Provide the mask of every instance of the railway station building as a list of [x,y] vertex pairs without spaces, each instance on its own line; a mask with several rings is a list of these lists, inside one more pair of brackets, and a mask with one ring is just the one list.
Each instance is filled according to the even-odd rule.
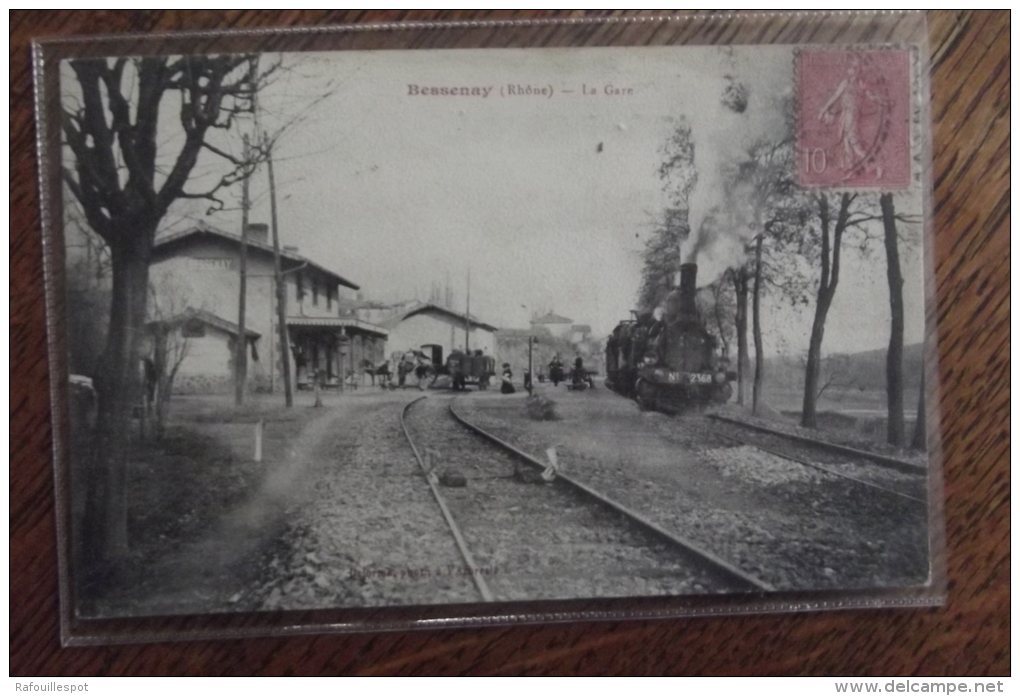
[[386,356],[390,357],[396,353],[420,351],[437,363],[444,363],[452,350],[482,350],[485,355],[495,356],[497,327],[484,321],[473,315],[469,316],[437,303],[414,300],[389,304],[363,300],[359,300],[354,305],[358,318],[378,325],[387,331]]
[[[240,265],[241,237],[203,224],[156,239],[150,269],[149,329],[153,335],[168,336],[183,352],[173,390],[179,393],[231,393],[234,387],[235,347],[239,335]],[[299,254],[295,247],[283,247],[279,252],[285,288],[285,320],[289,335],[291,372],[296,388],[309,388],[317,371],[327,386],[339,386],[341,380],[349,381],[366,365],[383,361],[388,329],[363,319],[346,306],[360,287],[341,274]],[[273,252],[267,225],[253,224],[248,227],[247,246],[244,341],[247,345],[246,380],[251,391],[279,391],[283,389]]]
[[574,323],[572,319],[558,315],[550,311],[544,315],[536,318],[531,321],[533,329],[546,330],[556,338],[570,340],[572,336]]

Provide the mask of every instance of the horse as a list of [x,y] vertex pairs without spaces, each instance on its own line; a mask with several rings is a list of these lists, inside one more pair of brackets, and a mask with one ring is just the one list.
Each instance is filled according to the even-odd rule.
[[392,379],[392,375],[390,365],[390,361],[386,361],[378,365],[373,366],[372,362],[366,359],[361,362],[360,367],[362,372],[371,376],[373,387],[376,382],[376,377],[380,377],[380,385],[384,390],[389,385]]
[[394,354],[393,362],[397,365],[397,387],[404,387],[408,375],[412,375],[417,382],[418,389],[425,389],[425,382],[433,383],[438,375],[437,369],[426,355],[420,351],[412,350],[401,354]]

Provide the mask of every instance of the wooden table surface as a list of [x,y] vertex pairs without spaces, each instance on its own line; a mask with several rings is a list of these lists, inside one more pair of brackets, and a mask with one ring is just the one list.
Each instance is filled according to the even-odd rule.
[[679,674],[1008,674],[1010,665],[1009,371],[1010,183],[1010,13],[937,11],[929,13],[934,127],[935,220],[942,428],[944,439],[949,602],[942,608],[875,610],[717,618],[460,629],[391,634],[275,638],[64,649],[60,646],[46,341],[29,41],[36,36],[421,19],[479,17],[467,14],[204,12],[11,12],[10,87],[11,260],[10,669],[11,675],[500,673],[509,674],[656,673]]

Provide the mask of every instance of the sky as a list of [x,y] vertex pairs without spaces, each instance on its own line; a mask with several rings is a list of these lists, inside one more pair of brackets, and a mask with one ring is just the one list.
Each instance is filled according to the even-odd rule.
[[[657,171],[665,155],[661,149],[681,116],[692,126],[699,180],[691,200],[693,224],[717,201],[719,163],[733,157],[756,136],[774,130],[782,117],[776,103],[792,94],[793,57],[789,47],[746,48],[644,48],[337,52],[282,56],[285,72],[260,95],[261,127],[272,132],[299,114],[302,118],[281,137],[274,152],[282,242],[359,284],[366,298],[385,301],[428,298],[432,284],[452,284],[456,307],[463,310],[470,271],[471,313],[499,327],[525,327],[533,312],[554,311],[605,335],[634,308],[640,282],[641,250],[670,200]],[[841,284],[826,329],[826,352],[853,352],[887,345],[889,316],[884,254],[879,246],[868,258],[847,252]],[[799,353],[806,348],[811,312],[795,311],[776,298],[765,298],[766,351]],[[920,250],[917,245],[903,255],[908,344],[923,336]],[[740,115],[722,107],[719,99],[733,75],[749,87],[748,109]],[[270,221],[266,175],[263,169],[253,176],[251,221]],[[239,186],[225,195],[231,209],[205,220],[230,232],[240,229]],[[203,217],[204,205],[193,202],[174,207],[164,223],[168,232]],[[195,169],[195,189],[222,168],[208,153]],[[699,286],[722,272],[722,259],[703,258]],[[167,151],[173,151],[173,104],[166,105]],[[920,210],[920,197],[903,196],[900,209]],[[237,140],[220,144],[237,152]]]

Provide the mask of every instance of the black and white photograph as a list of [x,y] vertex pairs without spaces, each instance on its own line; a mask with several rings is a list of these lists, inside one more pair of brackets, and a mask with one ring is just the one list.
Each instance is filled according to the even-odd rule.
[[67,352],[69,570],[75,615],[85,619],[637,597],[736,597],[923,589],[933,584],[933,481],[925,403],[926,232],[931,213],[925,192],[927,107],[915,47],[765,45],[221,53],[66,59],[59,64],[61,195],[53,240],[63,248],[62,344]]

